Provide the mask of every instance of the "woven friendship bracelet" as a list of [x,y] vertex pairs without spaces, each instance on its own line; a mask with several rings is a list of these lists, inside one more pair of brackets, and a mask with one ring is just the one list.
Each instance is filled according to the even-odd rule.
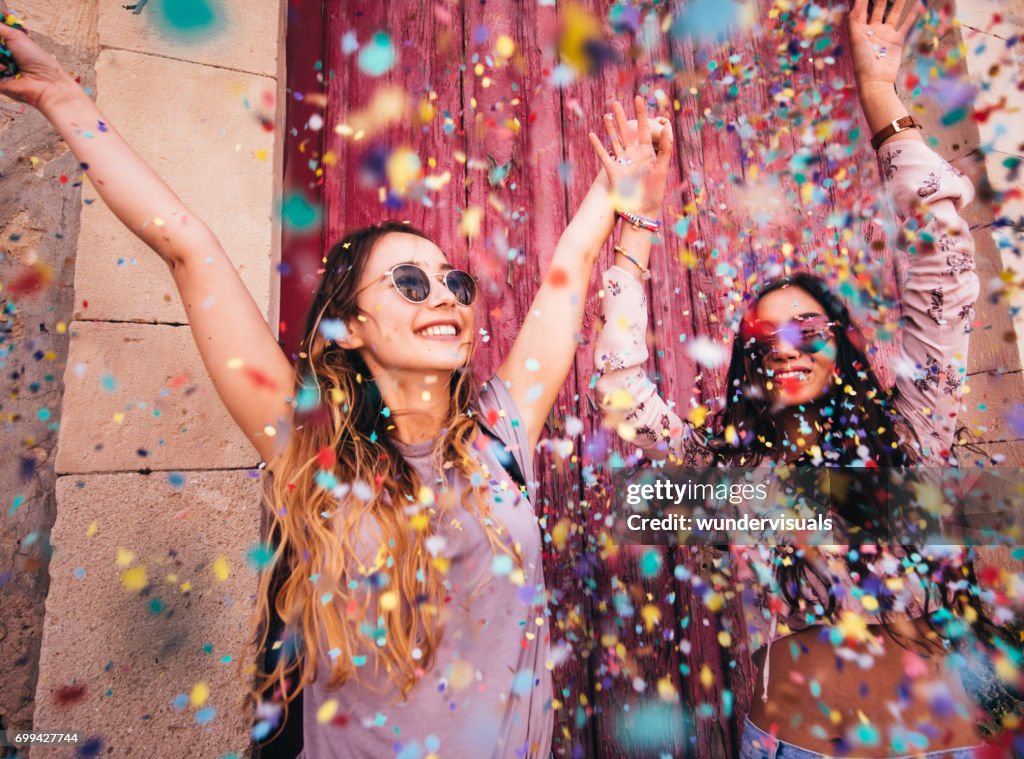
[[647,280],[651,278],[651,274],[649,269],[639,263],[636,258],[629,254],[623,247],[617,245],[613,247],[615,252],[621,255],[634,265],[640,272],[642,280]]
[[635,230],[644,229],[650,231],[658,231],[662,225],[660,221],[646,218],[622,209],[617,209],[616,213],[632,225]]

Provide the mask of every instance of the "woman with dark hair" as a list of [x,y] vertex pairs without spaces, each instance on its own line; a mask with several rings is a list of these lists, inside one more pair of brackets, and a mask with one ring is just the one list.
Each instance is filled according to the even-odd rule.
[[[436,754],[452,757],[548,756],[553,730],[550,637],[534,491],[533,450],[574,359],[592,267],[616,221],[616,208],[651,218],[660,212],[672,150],[672,134],[664,119],[649,122],[642,98],[636,100],[637,120],[629,123],[618,102],[604,121],[615,155],[589,135],[603,167],[557,245],[526,321],[499,368],[478,392],[473,383],[475,277],[452,267],[446,254],[421,231],[394,221],[352,232],[330,250],[307,323],[298,367],[292,367],[217,239],[125,142],[78,85],[17,24],[0,1],[5,59],[0,59],[0,92],[38,108],[62,134],[107,206],[169,266],[184,304],[195,341],[221,400],[267,463],[265,483],[276,548],[274,559],[286,566],[274,609],[288,627],[282,655],[255,690],[289,702],[304,688],[304,755],[313,758]],[[277,717],[263,704],[255,736],[268,735]],[[262,574],[259,621],[267,622],[269,572]],[[254,384],[240,366],[259,373]],[[651,131],[660,132],[656,156]]]
[[[905,466],[948,466],[967,361],[968,338],[979,288],[968,225],[957,213],[974,197],[970,182],[926,146],[894,91],[903,46],[920,6],[900,0],[891,5],[857,0],[849,14],[850,45],[860,100],[887,183],[903,224],[902,241],[910,255],[908,277],[902,293],[904,323],[894,389],[885,390],[870,367],[863,337],[842,301],[817,277],[802,272],[762,287],[738,324],[721,412],[710,433],[691,428],[659,394],[642,367],[647,358],[647,308],[642,280],[649,277],[650,238],[618,251],[616,265],[604,273],[603,326],[596,343],[597,390],[607,421],[652,459],[693,466],[709,462],[722,467],[764,467],[792,474],[799,467],[847,467],[847,473],[881,471],[885,477]],[[733,545],[727,567],[743,596],[749,646],[759,670],[758,687],[741,738],[742,759],[885,756],[969,757],[979,743],[974,708],[955,669],[974,637],[992,643],[993,626],[984,609],[968,555],[955,545],[915,545],[869,528],[887,516],[864,504],[886,507],[885,499],[852,501],[853,528],[862,532],[845,546],[801,545],[791,535],[768,545]]]

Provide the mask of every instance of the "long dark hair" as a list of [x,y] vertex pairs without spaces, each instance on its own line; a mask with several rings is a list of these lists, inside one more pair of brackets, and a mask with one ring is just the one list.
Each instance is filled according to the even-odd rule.
[[[866,445],[870,460],[880,467],[904,466],[917,460],[917,441],[910,427],[894,407],[895,390],[884,390],[871,366],[865,350],[866,341],[862,332],[852,320],[848,306],[831,291],[823,280],[807,272],[800,272],[765,285],[749,308],[744,324],[753,319],[760,299],[769,293],[789,287],[796,287],[806,292],[820,304],[830,321],[836,323],[834,338],[837,344],[836,369],[841,385],[832,385],[828,393],[817,402],[824,410],[819,444],[828,462],[841,466],[863,457],[856,449]],[[718,458],[739,465],[755,465],[762,460],[778,458],[786,443],[764,385],[765,373],[762,360],[751,338],[745,336],[742,329],[733,344],[727,379],[725,406],[718,426],[721,431],[731,428],[737,434],[728,441],[722,432],[708,442]],[[851,428],[864,431],[854,438],[846,432]]]
[[[915,565],[926,570],[921,579],[932,586],[925,598],[924,617],[939,639],[948,638],[949,624],[935,624],[930,606],[932,599],[957,618],[974,620],[972,626],[984,642],[991,642],[995,626],[982,608],[972,560],[954,564],[922,555],[914,534],[898,533],[901,525],[916,525],[921,515],[911,507],[913,499],[892,493],[895,487],[909,491],[914,486],[905,469],[920,461],[920,445],[912,428],[895,407],[899,389],[884,389],[871,366],[865,350],[866,341],[845,303],[833,293],[822,279],[804,271],[765,285],[749,307],[744,322],[754,317],[761,297],[786,287],[799,287],[819,303],[834,326],[833,335],[837,345],[835,368],[837,380],[815,404],[821,421],[818,443],[823,457],[813,465],[839,468],[857,466],[854,488],[833,502],[850,544],[890,544],[901,557],[920,556]],[[764,383],[766,374],[760,353],[742,328],[733,345],[727,380],[725,406],[708,444],[719,466],[755,466],[766,461],[778,461],[789,448]],[[788,561],[776,560],[776,578],[782,597],[793,610],[803,604],[823,608],[823,617],[832,619],[838,608],[831,581],[794,549],[779,549],[788,552]],[[889,624],[897,597],[883,582],[876,582],[865,560],[871,554],[853,550],[845,559],[852,575],[859,577],[879,603],[879,616],[887,633],[894,635]]]

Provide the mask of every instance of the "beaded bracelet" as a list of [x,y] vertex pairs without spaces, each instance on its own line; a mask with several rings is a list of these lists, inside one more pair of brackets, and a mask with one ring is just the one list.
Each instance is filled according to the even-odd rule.
[[658,220],[649,219],[630,212],[626,210],[617,209],[616,213],[632,225],[635,231],[642,228],[649,231],[658,231],[662,223]]
[[622,247],[617,244],[614,248],[615,252],[621,255],[634,265],[640,272],[642,280],[647,280],[651,278],[651,274],[648,268],[642,265]]

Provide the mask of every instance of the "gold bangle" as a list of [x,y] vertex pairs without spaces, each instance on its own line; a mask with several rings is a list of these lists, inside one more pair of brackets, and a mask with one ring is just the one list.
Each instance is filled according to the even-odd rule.
[[621,255],[634,265],[640,272],[642,280],[647,280],[651,278],[651,274],[649,269],[640,264],[637,259],[630,255],[624,248],[619,245],[614,245],[614,251]]

